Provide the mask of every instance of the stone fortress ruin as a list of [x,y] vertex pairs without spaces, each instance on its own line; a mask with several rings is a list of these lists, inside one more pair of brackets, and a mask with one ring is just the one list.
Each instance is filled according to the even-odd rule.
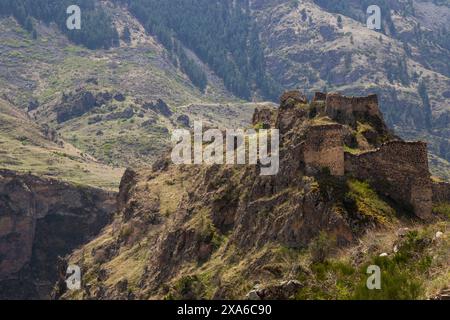
[[[282,95],[280,108],[276,110],[265,108],[256,110],[252,124],[267,127],[277,127],[285,139],[293,139],[285,142],[285,146],[293,146],[299,154],[300,165],[305,175],[313,175],[325,169],[333,176],[349,176],[370,182],[377,192],[408,208],[419,218],[426,219],[432,216],[433,202],[442,202],[450,200],[450,184],[433,182],[431,178],[428,162],[427,144],[423,142],[407,142],[397,137],[387,128],[378,104],[378,99],[376,95],[364,97],[347,97],[337,93],[316,93],[311,103],[301,92],[291,91]],[[295,142],[294,131],[300,132],[301,140]]]

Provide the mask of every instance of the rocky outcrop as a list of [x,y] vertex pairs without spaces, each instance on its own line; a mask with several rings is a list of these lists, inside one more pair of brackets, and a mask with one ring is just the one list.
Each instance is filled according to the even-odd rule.
[[39,108],[40,104],[38,100],[34,99],[32,100],[30,100],[28,104],[28,112],[34,111],[35,110]]
[[57,121],[58,123],[62,123],[83,115],[91,110],[98,105],[97,101],[93,93],[88,91],[81,91],[74,94],[66,95],[63,96],[62,103],[56,107]]
[[[120,102],[124,102],[127,98],[120,92],[115,93],[105,92],[93,92],[81,88],[74,92],[67,94],[63,94],[60,104],[55,107],[56,115],[56,119],[58,123],[63,123],[75,118],[82,116],[97,107],[108,104],[114,100]],[[133,117],[134,111],[131,107],[127,107],[123,111],[109,114],[103,117],[99,115],[94,116],[89,120],[91,124],[99,122],[103,120],[110,121],[108,120],[127,119]],[[117,106],[109,106],[112,108],[117,108]]]
[[136,176],[137,178],[137,173],[133,170],[129,168],[127,168],[121,180],[119,189],[119,193],[117,197],[117,207],[118,211],[122,211],[125,207],[129,199],[130,195],[131,188],[137,183]]
[[172,112],[169,107],[162,99],[159,99],[155,102],[145,103],[143,106],[143,108],[147,110],[151,110],[166,117],[170,117],[172,114]]
[[271,128],[275,126],[276,116],[276,110],[272,108],[256,108],[254,114],[253,113],[252,124],[255,126],[260,126],[260,128],[265,129]]
[[431,298],[433,299],[430,300],[435,300],[450,301],[450,290],[449,288],[445,288],[447,289],[444,289],[437,295]]
[[325,93],[319,92],[315,92],[313,100],[313,102],[321,102],[319,101],[325,102],[327,98],[327,94]]
[[291,298],[295,295],[302,286],[300,282],[296,280],[290,280],[288,281],[284,281],[278,284],[265,287],[262,288],[258,285],[251,291],[247,294],[247,299],[252,300],[287,300]]
[[176,120],[177,120],[177,121],[181,126],[185,127],[189,127],[190,125],[190,119],[188,115],[182,114],[183,115],[179,115]]
[[115,194],[92,188],[77,186],[55,180],[40,178],[26,174],[20,174],[10,171],[0,170],[0,298],[8,299],[15,298],[48,298],[51,289],[57,277],[57,257],[67,255],[75,248],[83,244],[91,237],[98,234],[101,229],[111,221],[112,215],[116,208]]
[[132,107],[128,107],[123,110],[124,111],[112,113],[107,115],[103,118],[105,121],[109,121],[121,119],[130,119],[134,116],[135,112]]

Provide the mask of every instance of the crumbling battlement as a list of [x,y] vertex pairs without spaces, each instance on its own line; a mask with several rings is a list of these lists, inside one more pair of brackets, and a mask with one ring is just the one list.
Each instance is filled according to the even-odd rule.
[[377,95],[370,95],[366,97],[347,97],[342,95],[338,93],[331,93],[326,95],[326,99],[327,111],[330,115],[337,114],[339,111],[345,113],[350,113],[369,114],[373,116],[382,116],[378,104],[378,99]]
[[306,138],[303,149],[304,162],[307,174],[313,173],[322,168],[329,168],[332,175],[339,176],[344,175],[344,154],[342,128],[341,124],[327,124],[325,125],[316,125],[309,128],[306,134]]
[[314,99],[313,97],[313,102],[325,101],[323,102],[325,102],[327,98],[327,93],[319,92],[315,92]]
[[[331,93],[326,95],[325,104],[326,104],[325,113],[332,119],[339,123],[349,125],[355,129],[358,121],[371,124],[376,131],[381,134],[387,133],[388,131],[387,127],[384,122],[383,116],[379,107],[377,95],[370,95],[366,97],[347,97],[337,93]],[[324,98],[323,94],[318,93],[315,98],[320,99]]]
[[392,141],[382,145],[379,149],[356,155],[345,153],[345,172],[359,179],[371,181],[379,192],[400,203],[409,203],[417,216],[424,219],[430,217],[432,210],[432,187],[428,165],[427,144],[422,142],[414,142]]
[[433,203],[450,203],[450,183],[444,182],[434,182],[432,183],[433,197]]

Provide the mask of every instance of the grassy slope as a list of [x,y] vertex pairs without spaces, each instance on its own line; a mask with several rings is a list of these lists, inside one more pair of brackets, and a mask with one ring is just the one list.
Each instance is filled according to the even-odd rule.
[[0,167],[23,172],[30,172],[37,175],[55,177],[76,183],[109,189],[116,190],[122,174],[123,170],[119,168],[112,168],[98,162],[91,157],[83,153],[68,143],[62,142],[63,145],[48,140],[44,135],[41,128],[27,117],[23,112],[19,111],[6,101],[0,99]]

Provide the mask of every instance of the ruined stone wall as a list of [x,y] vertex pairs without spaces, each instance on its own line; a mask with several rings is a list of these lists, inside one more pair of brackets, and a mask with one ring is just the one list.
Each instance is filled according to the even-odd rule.
[[[376,129],[378,133],[383,134],[388,132],[387,126],[386,126],[380,109],[378,103],[378,99],[377,95],[370,95],[366,97],[349,97],[343,96],[337,93],[331,93],[326,95],[326,104],[325,113],[334,120],[340,123],[349,125],[355,128],[358,121],[369,123]],[[319,98],[323,99],[323,95],[319,95]]]
[[433,202],[436,203],[444,203],[442,202],[450,203],[450,183],[444,182],[436,182],[432,184],[433,194]]
[[344,175],[344,153],[342,131],[342,126],[338,124],[332,124],[328,125],[318,125],[310,127],[307,132],[304,147],[304,161],[307,173],[314,173],[317,169],[324,168],[329,168],[332,175],[340,176]]
[[371,181],[379,192],[400,203],[404,202],[409,203],[417,216],[421,218],[427,218],[431,215],[432,207],[432,188],[428,164],[427,147],[426,143],[418,142],[391,141],[383,145],[377,150],[364,153],[359,155],[345,154],[345,171],[360,179]]

